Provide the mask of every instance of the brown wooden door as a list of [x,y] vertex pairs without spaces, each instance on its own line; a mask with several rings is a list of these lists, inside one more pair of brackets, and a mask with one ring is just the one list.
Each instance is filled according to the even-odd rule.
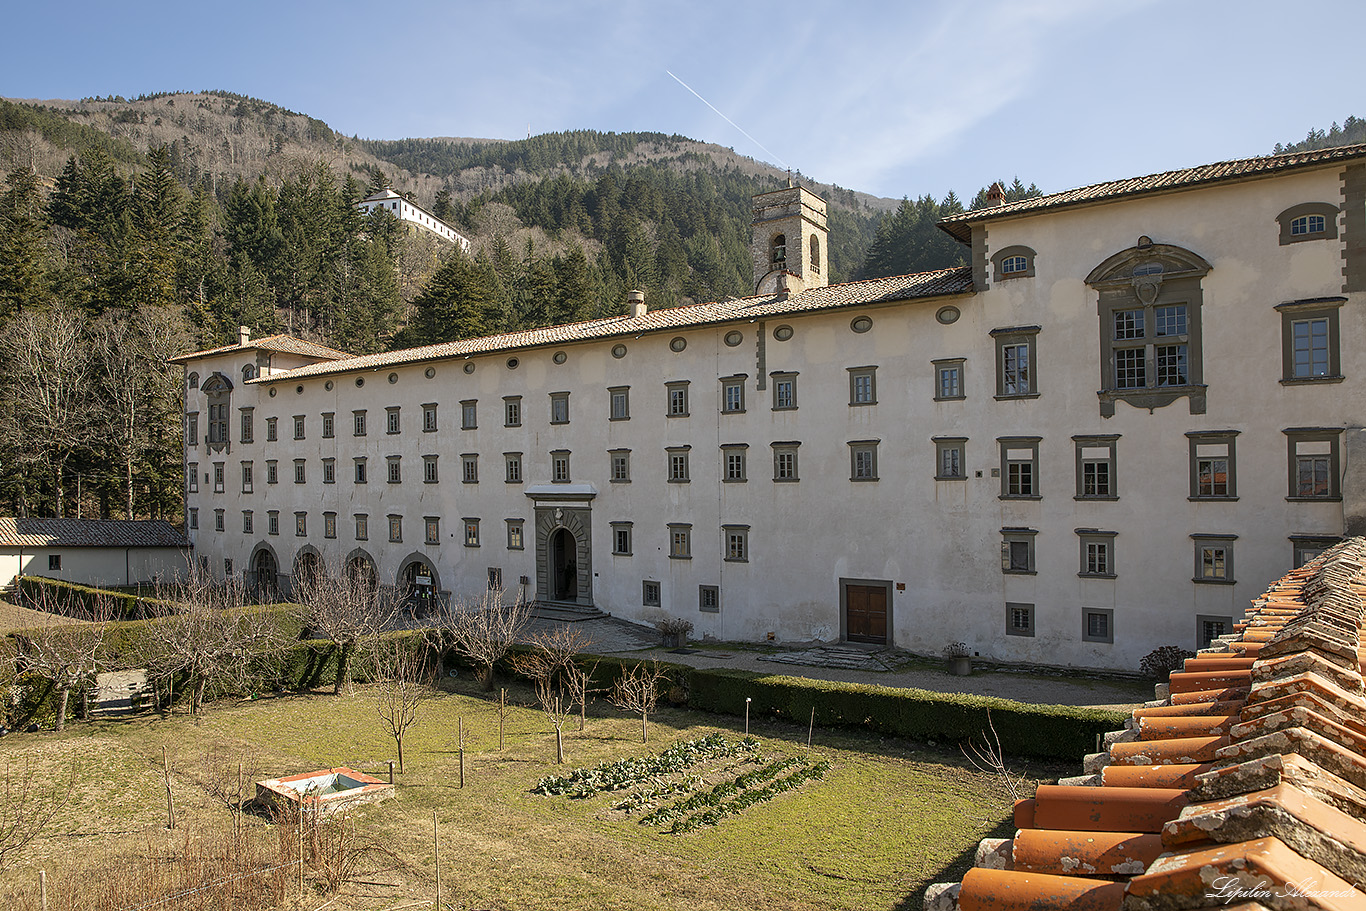
[[887,640],[887,618],[886,589],[882,586],[851,585],[846,585],[846,638],[851,641],[885,644]]

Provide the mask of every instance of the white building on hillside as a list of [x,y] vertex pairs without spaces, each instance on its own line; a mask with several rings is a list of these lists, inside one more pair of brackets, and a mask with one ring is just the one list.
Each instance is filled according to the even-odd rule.
[[0,587],[9,588],[20,575],[39,576],[94,586],[124,586],[183,579],[188,568],[189,543],[182,531],[164,520],[108,520],[0,517]]
[[463,251],[468,252],[470,248],[470,241],[443,221],[412,201],[408,200],[389,188],[386,188],[362,200],[357,204],[358,208],[368,216],[376,209],[388,210],[393,216],[403,222],[414,225],[447,241],[457,244]]
[[1366,146],[1222,163],[1088,187],[957,215],[941,226],[963,242],[970,267],[827,286],[825,203],[800,187],[757,196],[754,210],[755,297],[655,311],[638,300],[620,317],[361,357],[347,357],[276,338],[272,370],[242,380],[262,356],[258,341],[178,357],[187,374],[187,508],[196,551],[215,570],[287,586],[294,575],[345,562],[387,584],[475,598],[488,586],[649,622],[672,616],[692,619],[699,637],[886,642],[933,655],[954,640],[991,659],[1127,669],[1164,643],[1192,647],[1229,628],[1267,583],[1345,533],[1362,533],[1366,464]]

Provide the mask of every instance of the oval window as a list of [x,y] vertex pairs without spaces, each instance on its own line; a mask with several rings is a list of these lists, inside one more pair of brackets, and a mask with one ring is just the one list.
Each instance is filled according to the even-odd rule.
[[623,344],[616,344],[611,350],[612,355],[614,358],[621,359],[627,354],[627,347]]
[[296,394],[301,394],[304,392],[304,388],[301,384],[296,386]]
[[355,381],[355,385],[358,387],[363,387],[365,383],[364,377],[358,376]]
[[388,375],[388,382],[391,384],[396,384],[398,380],[398,376],[397,373],[392,373]]
[[685,338],[681,336],[673,338],[670,342],[670,348],[675,352],[682,352],[687,347],[687,342]]
[[870,317],[864,316],[860,316],[852,320],[850,325],[852,330],[857,333],[866,333],[872,328],[873,322]]
[[269,397],[275,397],[277,393],[277,389],[274,387],[269,388]]
[[779,341],[786,341],[791,339],[794,334],[793,328],[789,325],[782,325],[775,328],[773,334],[774,338]]
[[735,347],[741,344],[743,340],[743,333],[737,330],[734,330],[727,333],[724,338],[724,343],[730,347]]
[[468,374],[472,374],[475,370],[475,364],[472,362],[465,362],[463,369],[464,373]]
[[552,357],[553,362],[558,365],[561,365],[565,363],[567,359],[567,354],[563,351],[556,351]]
[[507,369],[516,370],[520,363],[518,357],[509,357],[506,362]]
[[436,372],[434,367],[428,367],[424,372],[424,376],[429,379],[434,378]]
[[325,390],[330,391],[334,388],[334,384],[332,380],[325,381]]
[[951,324],[957,321],[961,314],[960,310],[956,307],[952,306],[946,306],[938,310],[936,314],[937,321],[946,325]]

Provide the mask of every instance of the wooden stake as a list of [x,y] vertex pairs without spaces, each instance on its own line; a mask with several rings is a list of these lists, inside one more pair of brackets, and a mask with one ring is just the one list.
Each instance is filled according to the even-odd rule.
[[304,891],[304,843],[303,828],[305,807],[302,795],[299,801],[298,833],[298,862],[299,866],[298,875],[298,889],[301,897]]
[[48,911],[47,890],[47,885],[45,868],[39,874],[40,882],[41,904],[42,911]]
[[504,723],[506,711],[506,688],[500,688],[499,719],[499,747],[500,753],[504,748]]
[[241,832],[242,790],[243,766],[239,761],[237,771],[237,796],[235,808],[235,836],[240,844]]
[[164,777],[166,793],[168,820],[167,828],[173,830],[176,828],[175,822],[173,796],[171,786],[169,764],[167,752],[167,748],[163,745],[163,755]]
[[812,706],[808,735],[808,749],[810,749],[812,744],[812,737],[814,725],[814,706]]
[[459,758],[459,788],[465,787],[465,759],[463,729],[463,717],[458,718],[458,736]]
[[440,911],[441,907],[440,859],[439,854],[438,827],[436,810],[433,810],[433,843],[435,870],[435,884],[436,898],[434,907],[436,911]]
[[748,736],[749,732],[749,714],[751,699],[751,697],[746,697],[745,704],[745,735]]
[[394,761],[390,760],[387,764],[388,764],[388,776],[389,784],[393,785],[394,781]]

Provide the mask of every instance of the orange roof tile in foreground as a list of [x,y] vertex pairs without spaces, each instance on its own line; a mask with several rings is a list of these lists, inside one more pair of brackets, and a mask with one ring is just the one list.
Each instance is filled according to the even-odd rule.
[[1106,752],[1086,757],[1086,775],[1038,788],[1035,797],[1016,803],[1014,839],[984,839],[975,866],[960,883],[936,883],[924,893],[928,911],[968,909],[1076,909],[1082,911],[1156,911],[1217,908],[1229,911],[1280,909],[1366,909],[1366,699],[1361,667],[1363,617],[1366,613],[1366,538],[1347,541],[1274,583],[1253,605],[1237,634],[1222,638],[1157,687],[1159,699],[1135,711],[1126,729],[1105,736]]

